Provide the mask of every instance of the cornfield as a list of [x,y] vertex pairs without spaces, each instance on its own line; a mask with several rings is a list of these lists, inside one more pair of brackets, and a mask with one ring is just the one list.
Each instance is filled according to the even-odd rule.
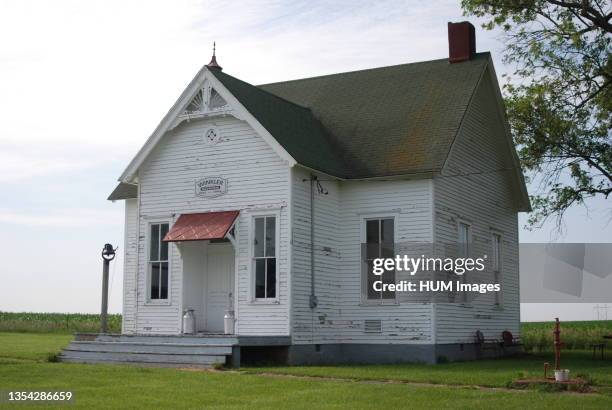
[[[50,333],[100,332],[100,318],[98,314],[59,313],[34,313],[26,312],[20,313],[0,312],[0,331],[21,332]],[[564,349],[573,350],[589,349],[593,343],[603,343],[603,335],[612,335],[612,320],[601,321],[561,322],[561,339],[565,344]],[[554,322],[521,323],[521,340],[526,351],[531,352],[549,351],[553,349],[553,336]],[[122,318],[120,314],[111,314],[108,318],[109,333],[119,333],[121,329]]]
[[[44,333],[63,333],[86,332],[100,332],[100,315],[96,314],[60,313],[42,313],[22,312],[18,313],[6,312],[0,312],[0,331]],[[121,325],[122,319],[120,314],[110,314],[108,317],[108,331],[112,333],[119,333],[121,330]]]
[[[565,344],[563,349],[571,350],[590,349],[592,344],[604,343],[603,335],[612,335],[612,320],[605,321],[589,321],[561,322],[561,339]],[[554,322],[535,322],[531,323],[522,323],[521,328],[521,340],[526,351],[531,352],[537,352],[553,350],[553,338]]]

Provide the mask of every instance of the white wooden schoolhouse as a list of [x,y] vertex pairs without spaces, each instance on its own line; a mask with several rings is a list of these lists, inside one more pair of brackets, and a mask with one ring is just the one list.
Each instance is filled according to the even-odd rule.
[[[531,209],[490,54],[475,52],[474,28],[469,22],[449,23],[449,56],[439,59],[255,86],[229,75],[215,58],[200,70],[126,168],[109,199],[125,201],[125,221],[123,322],[122,335],[80,335],[64,354],[65,360],[154,362],[175,365],[277,360],[288,363],[384,363],[475,358],[489,354],[483,347],[486,340],[501,340],[504,330],[519,338],[518,212]],[[415,303],[400,292],[376,292],[370,286],[372,279],[360,254],[361,244],[382,242],[469,243],[474,252],[497,254],[496,276],[503,286],[494,303]],[[393,282],[409,278],[397,271],[382,279]]]

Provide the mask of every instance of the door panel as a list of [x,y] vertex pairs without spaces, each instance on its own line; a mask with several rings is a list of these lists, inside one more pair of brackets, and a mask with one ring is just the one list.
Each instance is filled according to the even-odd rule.
[[231,244],[210,244],[208,247],[207,270],[207,289],[205,297],[207,322],[206,327],[206,331],[223,331],[224,325],[223,317],[229,305],[229,297],[232,287],[234,271],[234,251]]

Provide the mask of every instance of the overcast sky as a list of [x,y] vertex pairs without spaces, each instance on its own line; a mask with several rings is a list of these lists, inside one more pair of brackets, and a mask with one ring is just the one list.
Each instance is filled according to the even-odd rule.
[[[111,203],[105,199],[115,186],[118,176],[201,66],[209,61],[213,41],[217,41],[217,57],[225,72],[254,84],[447,57],[446,22],[463,20],[458,1],[233,1],[50,1],[4,0],[0,4],[0,249],[5,250],[0,271],[0,310],[94,312],[99,311],[101,266],[99,252],[106,241],[123,247],[123,202]],[[580,208],[569,212],[564,235],[555,234],[550,226],[535,232],[521,231],[521,241],[612,242],[610,215],[601,201],[592,203],[589,211]],[[477,49],[494,53],[498,75],[508,70],[500,61],[503,46],[499,33],[477,29]],[[122,257],[110,268],[112,277],[110,311],[121,311]],[[564,318],[593,318],[592,306],[580,308],[564,306]],[[537,305],[523,307],[526,319],[548,319],[551,312]]]

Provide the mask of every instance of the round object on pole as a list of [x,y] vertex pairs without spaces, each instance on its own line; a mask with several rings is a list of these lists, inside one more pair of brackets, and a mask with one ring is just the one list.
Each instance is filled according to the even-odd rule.
[[112,261],[115,257],[117,248],[113,248],[113,246],[112,245],[108,243],[104,245],[102,252],[102,258],[107,261]]

